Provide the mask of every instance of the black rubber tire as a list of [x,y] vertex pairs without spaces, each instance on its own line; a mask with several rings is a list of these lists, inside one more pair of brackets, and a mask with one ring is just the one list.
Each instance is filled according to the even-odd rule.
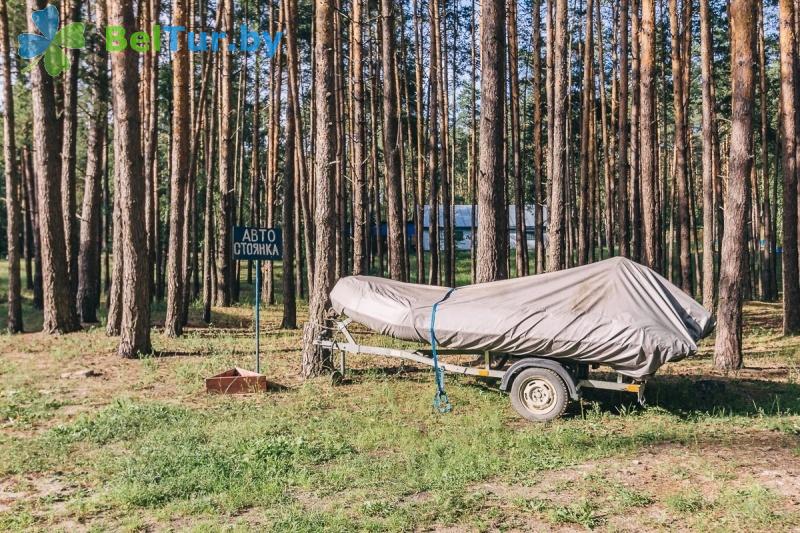
[[[510,392],[512,405],[519,415],[530,421],[537,422],[548,422],[561,416],[565,411],[569,401],[569,397],[566,385],[561,377],[555,372],[549,369],[533,367],[522,370],[513,380]],[[536,393],[545,399],[541,408],[536,408],[533,404],[538,399],[530,398],[526,401],[525,394]],[[530,391],[529,387],[536,390]]]

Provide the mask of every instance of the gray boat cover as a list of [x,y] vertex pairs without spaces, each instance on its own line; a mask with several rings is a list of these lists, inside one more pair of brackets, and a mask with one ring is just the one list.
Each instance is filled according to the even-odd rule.
[[623,375],[638,379],[652,375],[666,362],[679,360],[697,352],[696,342],[710,333],[714,325],[711,314],[688,295],[649,268],[623,258],[615,258],[576,268],[527,277],[461,287],[451,292],[451,288],[412,284],[366,276],[345,277],[338,281],[330,295],[334,310],[377,332],[400,339],[425,343],[431,343],[431,317],[433,306],[438,302],[435,320],[435,336],[439,347],[506,353],[516,357],[537,356],[606,365]]

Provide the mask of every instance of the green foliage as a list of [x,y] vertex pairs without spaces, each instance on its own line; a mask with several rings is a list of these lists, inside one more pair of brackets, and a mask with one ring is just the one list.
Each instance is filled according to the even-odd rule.
[[549,515],[553,523],[560,524],[578,524],[592,530],[602,524],[602,520],[597,513],[596,505],[588,500],[584,500],[573,504],[565,506],[558,506],[553,508],[549,511]]
[[59,441],[66,444],[87,441],[100,445],[120,441],[128,441],[144,433],[151,431],[164,425],[173,425],[187,417],[188,411],[184,409],[160,404],[143,404],[123,399],[118,399],[111,405],[93,416],[84,415],[73,424],[55,427],[52,431],[52,435]]
[[695,513],[704,509],[711,505],[699,491],[693,489],[691,490],[677,493],[670,496],[666,499],[666,504],[675,511],[682,513]]
[[22,390],[9,390],[0,396],[0,427],[28,428],[39,422],[50,419],[64,403],[51,396],[29,389]]

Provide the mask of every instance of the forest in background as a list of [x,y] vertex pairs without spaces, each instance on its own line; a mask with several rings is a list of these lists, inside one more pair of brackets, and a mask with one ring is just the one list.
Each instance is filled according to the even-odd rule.
[[[29,16],[48,2],[0,0],[0,54],[3,66],[5,240],[2,251],[9,256],[9,330],[22,331],[21,286],[25,284],[44,313],[44,332],[68,333],[97,320],[100,302],[107,304],[107,333],[120,336],[119,354],[128,358],[150,351],[150,302],[166,301],[165,334],[181,336],[191,302],[201,301],[208,322],[213,309],[237,302],[242,280],[252,281],[254,264],[232,261],[231,234],[233,225],[281,226],[285,242],[281,276],[265,265],[264,300],[284,305],[282,327],[297,328],[297,299],[310,301],[302,362],[306,376],[322,372],[327,360],[309,343],[326,319],[329,290],[339,276],[368,273],[421,283],[455,285],[454,205],[471,203],[480,207],[470,259],[475,283],[554,270],[621,255],[652,267],[717,312],[717,367],[730,370],[741,366],[741,300],[784,300],[784,333],[800,332],[797,213],[797,2],[689,0],[414,1],[260,1],[142,0],[138,2],[66,0],[59,5],[62,22],[86,21],[86,49],[67,51],[72,66],[55,79],[17,55],[17,34],[36,31]],[[105,53],[104,26],[149,29],[155,22],[203,31],[235,31],[241,23],[284,36],[276,55],[187,52],[184,40],[176,53]],[[533,248],[508,246],[507,205],[549,207],[547,225],[538,208]],[[442,228],[433,216],[430,254],[405,231],[407,221],[420,229],[425,205],[443,209]],[[517,217],[516,235],[525,235],[524,217]],[[386,222],[385,240],[373,229]]]

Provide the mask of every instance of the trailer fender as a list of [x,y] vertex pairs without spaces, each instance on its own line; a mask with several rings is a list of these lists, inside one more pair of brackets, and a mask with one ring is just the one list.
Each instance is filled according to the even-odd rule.
[[575,379],[563,365],[556,361],[549,359],[531,357],[517,361],[506,371],[501,380],[500,386],[500,390],[508,391],[513,381],[522,370],[533,367],[550,369],[558,374],[563,380],[568,390],[571,399],[576,400],[580,397]]

